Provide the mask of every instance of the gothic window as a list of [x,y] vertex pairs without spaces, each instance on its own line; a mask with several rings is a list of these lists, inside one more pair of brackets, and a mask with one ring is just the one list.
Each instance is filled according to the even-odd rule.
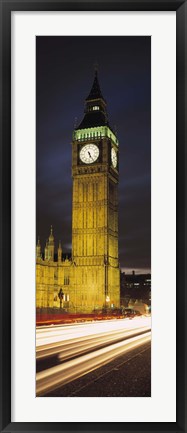
[[64,285],[69,285],[70,284],[69,280],[69,276],[64,276]]

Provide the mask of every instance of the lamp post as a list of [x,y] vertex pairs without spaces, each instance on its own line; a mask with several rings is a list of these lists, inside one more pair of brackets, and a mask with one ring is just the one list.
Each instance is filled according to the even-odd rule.
[[58,293],[58,296],[60,300],[60,310],[62,307],[62,302],[64,294],[62,290],[62,289],[61,287]]
[[105,294],[105,309],[107,310],[109,306],[110,298],[108,295],[108,278],[107,267],[108,261],[106,256],[104,256],[104,278]]

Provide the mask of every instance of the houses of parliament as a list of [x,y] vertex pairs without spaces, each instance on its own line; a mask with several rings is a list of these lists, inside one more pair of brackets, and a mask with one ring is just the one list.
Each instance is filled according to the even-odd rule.
[[84,117],[79,126],[74,128],[72,142],[72,180],[73,184],[72,205],[72,252],[71,257],[64,257],[60,242],[56,253],[53,227],[49,228],[49,237],[43,253],[39,239],[36,248],[36,308],[43,309],[49,308],[62,309],[68,312],[90,313],[98,309],[120,307],[120,276],[118,252],[118,190],[119,168],[119,146],[117,138],[108,121],[106,102],[102,95],[98,79],[98,74],[96,70],[94,80],[89,94],[85,101]]

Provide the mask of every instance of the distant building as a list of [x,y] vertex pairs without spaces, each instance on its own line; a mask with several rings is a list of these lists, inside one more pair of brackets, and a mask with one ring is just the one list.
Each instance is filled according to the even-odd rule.
[[[132,274],[121,273],[120,280],[121,294],[120,292],[121,301],[121,305],[127,307],[137,309],[139,312],[143,307],[140,308],[140,304],[143,304],[148,307],[150,312],[151,298],[151,274],[136,274],[133,270]],[[139,310],[134,306],[135,302],[137,306],[139,302]]]

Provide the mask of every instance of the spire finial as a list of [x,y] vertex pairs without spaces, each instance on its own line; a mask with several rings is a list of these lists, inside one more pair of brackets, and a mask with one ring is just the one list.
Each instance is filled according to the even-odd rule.
[[50,233],[49,238],[48,240],[50,245],[52,245],[54,242],[53,230],[53,226],[51,225]]

